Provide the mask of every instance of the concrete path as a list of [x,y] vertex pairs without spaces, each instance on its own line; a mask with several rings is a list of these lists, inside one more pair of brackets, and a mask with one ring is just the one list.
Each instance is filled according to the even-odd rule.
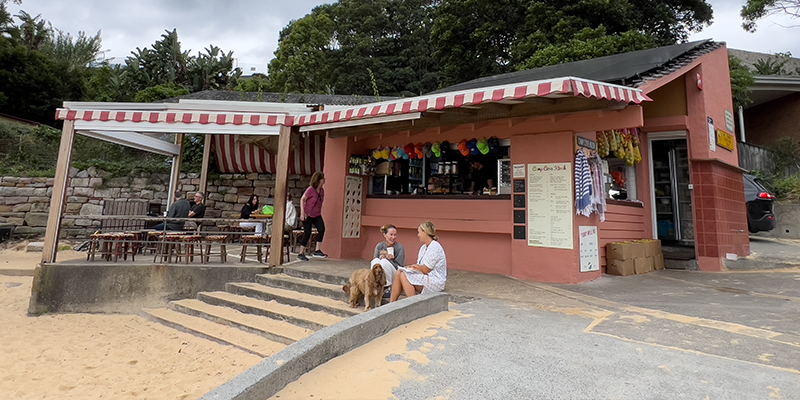
[[[450,307],[468,316],[450,321],[450,329],[440,329],[434,338],[409,341],[409,351],[426,347],[428,363],[412,362],[413,375],[392,391],[398,399],[435,398],[459,399],[500,398],[595,399],[800,399],[800,269],[712,272],[666,270],[628,277],[607,276],[581,285],[551,285],[474,272],[449,270],[447,289],[459,303]],[[345,272],[360,266],[358,261],[314,260],[297,267]]]

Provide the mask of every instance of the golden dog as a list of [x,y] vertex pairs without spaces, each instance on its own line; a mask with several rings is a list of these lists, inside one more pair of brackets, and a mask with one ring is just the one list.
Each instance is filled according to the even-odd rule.
[[343,291],[350,294],[350,307],[353,308],[357,307],[358,297],[364,294],[365,310],[371,309],[371,299],[375,299],[376,307],[380,306],[384,288],[386,284],[386,277],[381,264],[374,264],[371,269],[360,269],[353,272],[350,279],[350,283],[343,286]]

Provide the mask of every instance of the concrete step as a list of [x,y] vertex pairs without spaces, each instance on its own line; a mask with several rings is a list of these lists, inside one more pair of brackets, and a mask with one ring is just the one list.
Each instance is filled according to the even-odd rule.
[[250,297],[224,292],[202,292],[197,295],[198,299],[208,304],[231,308],[244,313],[262,316],[281,321],[284,321],[303,328],[315,331],[334,324],[343,320],[343,317],[334,315],[319,311],[314,311],[304,308],[281,304],[276,301],[265,301]]
[[260,274],[256,276],[256,282],[266,286],[285,289],[313,295],[327,297],[336,300],[347,302],[349,301],[349,295],[343,291],[342,286],[318,281],[318,280],[296,277],[283,274],[278,275]]
[[294,268],[290,266],[285,266],[282,272],[287,275],[299,278],[316,280],[325,283],[341,286],[349,283],[349,275],[345,276],[336,275],[312,271],[305,269]]
[[238,329],[213,322],[205,319],[184,314],[165,308],[160,309],[143,309],[142,311],[145,317],[173,328],[188,333],[223,344],[232,346],[262,357],[268,357],[285,348],[285,344],[275,342],[258,335],[245,332]]
[[234,327],[249,333],[259,335],[272,341],[288,345],[309,335],[315,331],[300,327],[284,321],[272,319],[268,317],[244,313],[232,308],[212,305],[196,299],[186,299],[170,302],[168,306],[172,310],[193,316],[203,318],[221,324]]
[[226,283],[226,290],[230,293],[242,295],[268,301],[273,300],[283,304],[305,308],[316,311],[322,311],[331,314],[343,317],[347,317],[360,314],[363,309],[358,308],[354,309],[350,308],[348,303],[338,300],[334,300],[330,298],[297,292],[290,290],[265,286],[257,283],[243,282],[241,283]]

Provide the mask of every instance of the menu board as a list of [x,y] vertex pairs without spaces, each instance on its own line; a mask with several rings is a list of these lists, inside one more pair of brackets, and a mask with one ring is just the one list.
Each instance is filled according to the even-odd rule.
[[345,186],[344,213],[343,238],[360,238],[360,231],[362,188],[362,178],[354,176],[347,176]]
[[528,164],[528,246],[568,249],[573,249],[573,184],[572,163]]

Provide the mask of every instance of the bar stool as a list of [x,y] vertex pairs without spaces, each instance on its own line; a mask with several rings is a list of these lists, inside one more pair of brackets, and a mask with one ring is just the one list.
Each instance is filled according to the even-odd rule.
[[[228,240],[228,235],[210,235],[205,237],[204,263],[208,263],[211,256],[220,256],[220,262],[225,263],[227,260],[227,251],[226,247]],[[215,252],[213,251],[212,246],[214,244],[219,244],[219,250]]]
[[146,236],[147,242],[144,247],[143,252],[150,251],[150,254],[152,254],[160,251],[160,246],[163,240],[162,236],[166,235],[164,231],[149,231]]
[[[179,238],[184,247],[184,253],[180,253],[180,248],[177,253],[176,262],[179,262],[181,258],[185,258],[185,263],[188,264],[190,260],[193,262],[195,256],[199,256],[201,263],[202,263],[204,259],[203,257],[202,236],[200,235],[180,235]],[[195,244],[197,244],[197,249],[195,249]]]
[[[297,246],[299,245],[299,241],[302,237],[304,233],[304,229],[296,229],[291,232],[291,244],[292,250],[297,250]],[[318,234],[317,228],[312,228],[312,232],[306,249],[313,249],[316,242],[316,238]]]
[[182,237],[186,233],[178,231],[176,232],[166,232],[166,234],[161,237],[161,241],[159,244],[159,248],[154,258],[153,262],[157,262],[156,261],[160,255],[162,263],[165,261],[171,264],[173,255],[177,258],[181,257],[182,247],[181,248]]
[[131,242],[131,246],[133,247],[133,251],[137,254],[143,254],[143,250],[147,240],[148,236],[148,232],[144,231],[126,231],[125,234],[133,234],[134,236]]
[[121,232],[118,232],[109,234],[112,240],[113,260],[116,263],[121,255],[125,261],[127,258],[128,254],[130,254],[132,261],[135,261],[135,254],[136,250],[134,246],[133,247],[134,234]]
[[87,260],[94,261],[96,253],[100,253],[100,258],[107,261],[110,260],[111,250],[111,245],[112,241],[111,237],[108,233],[104,233],[96,232],[90,236],[90,244],[87,256]]
[[246,258],[248,245],[256,247],[256,253],[251,255],[257,255],[258,262],[262,264],[263,260],[262,248],[267,244],[267,238],[263,236],[257,235],[244,235],[241,237],[242,241],[242,249],[240,257],[240,262],[244,263]]

